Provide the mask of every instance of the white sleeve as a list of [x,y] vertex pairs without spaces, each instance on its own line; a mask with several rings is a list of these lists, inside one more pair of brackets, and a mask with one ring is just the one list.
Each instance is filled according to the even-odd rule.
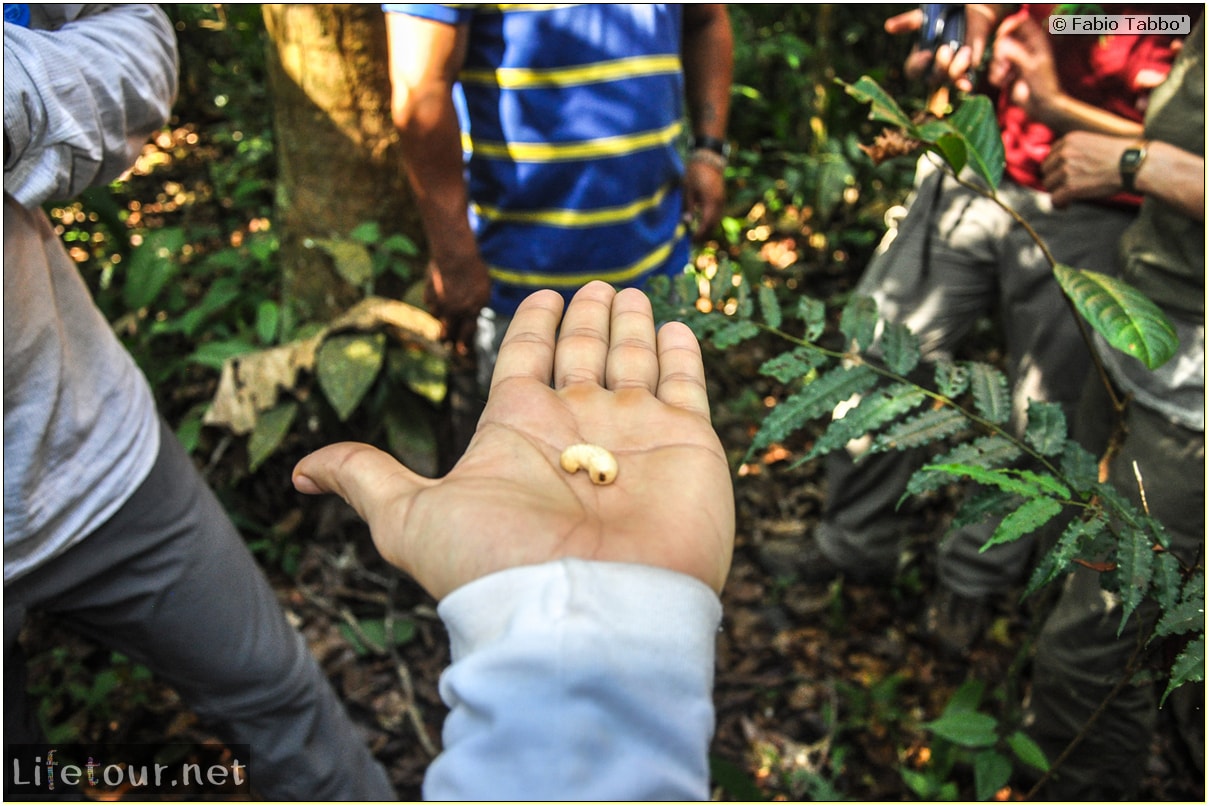
[[155,4],[85,5],[47,6],[36,8],[35,21],[55,26],[53,30],[37,30],[4,23],[4,188],[27,209],[48,200],[71,198],[89,186],[112,181],[133,164],[149,135],[168,120],[177,87],[177,52],[174,31],[166,15]]
[[451,635],[452,663],[439,682],[441,697],[451,710],[443,729],[444,752],[431,764],[424,783],[424,798],[431,800],[706,800],[709,793],[708,751],[715,725],[712,695],[716,635],[723,608],[712,589],[690,576],[642,565],[563,560],[496,573],[455,590],[440,603],[439,612]]

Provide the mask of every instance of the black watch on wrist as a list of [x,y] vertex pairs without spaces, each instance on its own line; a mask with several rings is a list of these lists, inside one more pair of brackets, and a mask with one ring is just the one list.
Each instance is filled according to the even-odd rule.
[[1122,154],[1119,161],[1119,171],[1123,189],[1129,193],[1136,193],[1135,180],[1137,174],[1147,156],[1147,142],[1138,142],[1126,149]]
[[715,137],[702,135],[694,135],[692,142],[692,150],[703,149],[719,154],[725,159],[729,159],[731,149],[729,143],[723,139]]

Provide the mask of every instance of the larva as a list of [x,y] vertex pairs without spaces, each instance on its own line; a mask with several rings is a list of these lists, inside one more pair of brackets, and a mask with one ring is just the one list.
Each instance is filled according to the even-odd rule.
[[560,458],[560,464],[563,470],[573,474],[582,468],[586,471],[594,484],[601,485],[612,484],[618,473],[618,463],[612,453],[598,445],[582,443],[569,446],[562,451]]

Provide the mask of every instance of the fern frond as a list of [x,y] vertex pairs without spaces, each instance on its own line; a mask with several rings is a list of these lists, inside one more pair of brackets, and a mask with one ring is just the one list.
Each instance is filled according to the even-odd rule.
[[816,442],[812,448],[798,463],[808,461],[843,446],[850,440],[875,431],[883,425],[924,402],[925,396],[917,387],[907,384],[897,384],[881,390],[861,400],[858,406],[847,411],[843,417],[832,421],[824,433]]
[[1011,413],[1011,399],[1007,381],[1002,372],[987,364],[979,362],[971,362],[969,366],[971,379],[970,384],[976,408],[983,417],[990,422],[998,425],[1007,422]]
[[1063,449],[1067,438],[1067,425],[1065,415],[1060,405],[1055,403],[1030,401],[1028,408],[1028,420],[1024,440],[1043,456],[1054,456]]
[[969,424],[964,414],[954,408],[946,406],[938,409],[930,409],[917,416],[897,424],[876,437],[871,447],[871,451],[905,450],[933,443],[959,432]]
[[841,366],[832,368],[774,407],[761,425],[747,453],[747,459],[774,442],[781,441],[811,420],[830,413],[837,405],[857,394],[865,392],[876,384],[877,376],[870,368],[863,366],[845,367]]

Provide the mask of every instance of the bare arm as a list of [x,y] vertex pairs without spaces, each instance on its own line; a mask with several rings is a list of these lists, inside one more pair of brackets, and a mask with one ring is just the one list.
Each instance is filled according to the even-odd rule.
[[401,14],[386,15],[392,87],[392,117],[404,146],[404,162],[419,208],[430,250],[428,303],[446,327],[446,336],[456,344],[469,345],[475,318],[488,299],[489,279],[469,223],[460,130],[452,94],[467,49],[468,26],[455,26]]
[[[1043,180],[1057,205],[1062,206],[1079,199],[1107,198],[1122,190],[1119,162],[1124,151],[1139,140],[1132,137],[1120,137],[1076,130],[1056,142],[1042,165]],[[1205,171],[1204,158],[1162,141],[1150,141],[1147,145],[1147,155],[1134,178],[1134,186],[1138,192],[1165,202],[1197,221],[1204,221]]]
[[[726,7],[722,4],[685,5],[682,55],[688,108],[694,136],[725,139],[729,112],[729,98],[733,72],[733,35]],[[719,164],[691,158],[685,179],[685,208],[698,222],[693,236],[702,238],[717,225],[721,218],[725,197],[723,170]]]

